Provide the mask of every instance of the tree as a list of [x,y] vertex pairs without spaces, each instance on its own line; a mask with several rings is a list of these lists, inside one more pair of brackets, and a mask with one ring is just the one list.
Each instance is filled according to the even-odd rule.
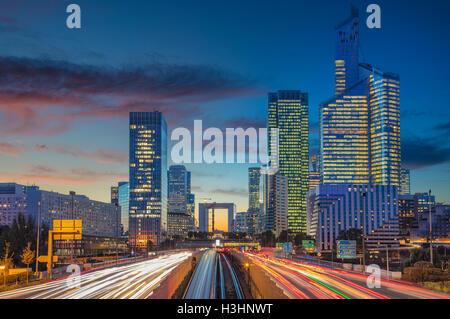
[[31,242],[28,242],[27,247],[23,249],[23,254],[22,252],[21,259],[24,264],[25,264],[27,269],[26,273],[27,285],[28,283],[28,270],[29,266],[33,261],[35,257],[35,251],[31,250]]
[[303,239],[304,240],[311,240],[313,239],[312,236],[310,236],[302,232],[295,234],[294,242],[296,246],[302,246]]
[[4,273],[4,286],[6,287],[9,270],[10,266],[12,266],[12,258],[14,254],[13,252],[11,256],[9,255],[10,251],[10,247],[11,243],[9,242],[5,242],[5,247],[4,264],[4,268],[5,266]]
[[362,242],[363,234],[361,229],[351,228],[352,229],[344,230],[340,231],[336,240],[352,240],[356,241],[357,249],[362,249]]
[[262,247],[273,247],[275,244],[275,235],[272,231],[268,230],[266,231],[264,231],[261,235],[260,243]]

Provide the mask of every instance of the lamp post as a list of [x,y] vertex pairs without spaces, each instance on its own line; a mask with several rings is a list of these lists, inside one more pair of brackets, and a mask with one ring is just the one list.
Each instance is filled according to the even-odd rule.
[[429,203],[429,232],[430,250],[430,261],[432,265],[433,263],[433,255],[432,238],[432,223],[431,206],[431,188],[429,191],[429,197],[428,195]]
[[37,239],[36,256],[36,266],[35,271],[37,274],[38,270],[38,267],[39,263],[38,258],[39,260],[39,252],[40,234],[40,215],[41,203],[39,200],[38,205],[38,217],[37,234]]
[[[71,218],[74,224],[73,226],[75,229],[74,214],[74,197],[75,193],[74,191],[70,191],[71,199]],[[71,246],[71,254],[70,261],[71,259],[71,264],[73,264],[74,245],[75,237],[75,236],[73,236],[70,246]]]
[[118,262],[118,239],[119,235],[118,233],[119,215],[119,209],[118,203],[115,203],[116,217],[116,236],[115,241],[116,259],[116,265]]
[[366,265],[366,258],[365,239],[366,225],[365,206],[366,206],[365,203],[366,195],[368,195],[364,192],[361,194],[363,203],[362,202],[363,210],[363,231],[362,238],[363,258],[363,270],[365,273]]

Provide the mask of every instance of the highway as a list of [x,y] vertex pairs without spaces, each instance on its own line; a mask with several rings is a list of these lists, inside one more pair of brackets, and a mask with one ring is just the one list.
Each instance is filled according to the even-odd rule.
[[5,299],[13,298],[22,299],[142,299],[151,298],[153,291],[165,277],[169,275],[171,271],[193,254],[190,252],[183,252],[174,254],[164,255],[153,259],[126,265],[121,265],[103,269],[83,273],[76,277],[57,280],[42,284],[10,291],[0,294],[0,298]]
[[243,299],[243,294],[236,275],[228,259],[225,254],[216,252],[213,248],[204,253],[194,273],[186,293],[185,295],[185,299]]
[[251,260],[253,265],[263,268],[266,272],[284,292],[289,298],[296,299],[409,299],[413,298],[426,299],[450,299],[450,295],[422,288],[408,282],[397,280],[390,280],[382,279],[380,288],[368,288],[367,283],[367,276],[361,273],[350,271],[346,271],[339,268],[332,268],[314,265],[278,258],[268,258],[255,254],[246,254]]

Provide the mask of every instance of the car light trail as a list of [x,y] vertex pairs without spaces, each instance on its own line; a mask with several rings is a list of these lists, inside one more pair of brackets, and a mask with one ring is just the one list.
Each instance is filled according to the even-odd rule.
[[0,294],[0,298],[18,298],[41,299],[142,299],[149,298],[152,294],[154,289],[159,286],[160,282],[193,253],[187,252],[183,252],[174,254],[166,255],[153,259],[126,265],[121,265],[85,273],[77,277],[61,279],[47,283],[30,287],[23,288]]

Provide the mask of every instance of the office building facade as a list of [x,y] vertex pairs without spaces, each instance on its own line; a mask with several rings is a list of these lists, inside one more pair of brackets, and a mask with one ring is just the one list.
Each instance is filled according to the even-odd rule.
[[47,225],[51,230],[53,226],[53,220],[66,219],[82,219],[82,236],[93,236],[115,238],[120,234],[120,211],[116,205],[92,200],[83,195],[60,194],[60,193],[42,190],[37,186],[27,186],[14,183],[0,183],[0,224],[10,226],[15,219],[21,214],[26,217],[31,216],[37,224],[39,216],[41,225]]
[[174,236],[186,237],[190,231],[195,231],[195,226],[194,215],[192,212],[192,205],[196,205],[190,192],[191,186],[191,175],[183,165],[173,165],[169,167],[168,176],[168,235],[173,237]]
[[[309,177],[309,142],[308,119],[308,94],[296,90],[285,90],[268,94],[268,128],[269,134],[268,141],[268,145],[272,145],[273,139],[272,135],[273,129],[278,129],[278,169],[281,175],[285,176],[288,180],[288,232],[294,234],[301,232],[306,232],[306,216],[307,194],[309,187],[308,179]],[[274,157],[272,146],[269,149],[269,156]]]
[[274,174],[266,174],[262,176],[264,185],[264,212],[263,216],[264,228],[265,231],[273,231],[277,238],[282,231],[288,230],[289,198],[289,185],[288,178],[278,172]]
[[408,169],[401,169],[400,188],[400,194],[403,195],[407,195],[411,193],[410,188],[410,170]]
[[120,182],[118,188],[118,203],[120,208],[121,214],[122,233],[124,236],[128,236],[129,232],[129,182]]
[[387,246],[392,247],[399,247],[398,196],[397,186],[385,185],[321,184],[313,191],[309,193],[308,217],[309,221],[308,234],[314,237],[316,242],[316,248],[320,251],[331,251],[340,232],[352,229],[360,229],[366,238],[366,247],[370,250],[380,249]]
[[167,126],[162,112],[130,112],[129,122],[130,126],[130,152],[129,159],[130,163],[129,198],[129,240],[130,246],[137,250],[148,249],[150,245],[157,245],[163,241],[167,235]]
[[325,184],[368,184],[400,186],[401,153],[400,144],[400,80],[398,75],[383,71],[373,65],[358,62],[359,43],[358,16],[356,9],[352,8],[352,16],[336,27],[335,96],[319,105],[319,126],[320,162],[321,182]]

